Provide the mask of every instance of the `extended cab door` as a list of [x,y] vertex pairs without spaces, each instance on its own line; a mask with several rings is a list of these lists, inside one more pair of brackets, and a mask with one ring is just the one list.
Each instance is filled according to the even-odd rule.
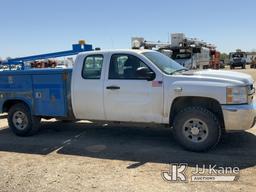
[[101,120],[105,120],[103,105],[103,91],[104,77],[103,73],[105,64],[104,63],[104,54],[99,54],[95,53],[93,54],[83,55],[79,55],[76,61],[76,66],[74,66],[72,78],[72,105],[75,117],[78,119]]
[[[105,115],[107,120],[112,121],[139,122],[155,122],[160,123],[162,122],[163,106],[163,88],[162,75],[154,67],[147,63],[143,57],[138,54],[126,53],[120,53],[116,54],[111,54],[110,56],[109,69],[105,76],[104,93],[104,101]],[[155,74],[155,78],[152,80],[148,80],[144,77],[137,73],[139,68],[147,68],[148,71]]]

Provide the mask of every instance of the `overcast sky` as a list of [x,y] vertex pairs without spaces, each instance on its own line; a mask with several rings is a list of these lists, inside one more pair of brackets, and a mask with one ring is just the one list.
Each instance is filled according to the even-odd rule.
[[76,43],[80,39],[84,39],[95,47],[108,48],[130,48],[130,40],[132,36],[142,36],[149,40],[155,40],[168,41],[168,33],[177,32],[181,32],[185,33],[187,37],[195,37],[216,45],[223,52],[229,52],[239,48],[246,51],[250,51],[256,48],[256,1],[250,0],[237,1],[225,0],[185,0],[181,1],[177,0],[159,0],[155,1],[145,0],[129,0],[124,1],[120,0],[69,0],[0,0],[0,56],[3,57],[9,56],[14,57],[47,52],[70,49],[72,43]]

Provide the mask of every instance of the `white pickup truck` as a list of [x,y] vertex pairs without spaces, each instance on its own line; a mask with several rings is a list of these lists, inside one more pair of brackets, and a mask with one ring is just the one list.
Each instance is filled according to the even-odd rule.
[[0,78],[0,112],[8,112],[8,119],[9,125],[15,134],[22,136],[33,135],[37,130],[41,118],[53,118],[65,120],[79,120],[83,119],[95,121],[140,123],[164,125],[173,129],[174,138],[186,149],[194,151],[205,151],[215,146],[224,132],[247,130],[255,125],[255,106],[253,102],[253,79],[248,75],[236,72],[208,70],[202,71],[189,71],[168,57],[158,52],[147,50],[115,50],[113,51],[92,51],[79,54],[76,59],[73,69],[45,69],[14,71],[2,71]]

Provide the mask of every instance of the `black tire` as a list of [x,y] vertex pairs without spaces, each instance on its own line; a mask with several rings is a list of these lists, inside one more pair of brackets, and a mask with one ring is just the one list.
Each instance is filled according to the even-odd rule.
[[[202,107],[195,107],[191,106],[193,107],[188,107],[181,111],[175,116],[173,124],[173,131],[175,139],[177,140],[182,147],[190,151],[200,152],[207,151],[214,147],[219,141],[221,136],[221,128],[218,120],[214,114],[210,111]],[[199,126],[195,125],[190,121],[198,121]],[[196,129],[197,135],[194,135]],[[192,128],[188,126],[188,124],[192,126]],[[193,133],[192,131],[193,128]]]
[[234,69],[235,68],[231,65],[230,64],[230,69]]
[[242,66],[242,69],[245,69],[246,67],[246,65],[244,63]]
[[[32,116],[30,110],[26,105],[22,103],[18,103],[18,104],[13,105],[8,112],[8,122],[9,126],[16,135],[21,136],[30,136],[36,134],[39,129],[41,118],[34,116]],[[18,117],[21,119],[23,119],[21,124],[18,122],[18,118],[16,117]]]

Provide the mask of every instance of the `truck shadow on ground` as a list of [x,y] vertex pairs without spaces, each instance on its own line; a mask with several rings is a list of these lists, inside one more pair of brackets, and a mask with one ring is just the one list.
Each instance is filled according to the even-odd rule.
[[0,121],[2,119],[6,119],[7,118],[7,114],[3,114],[5,115],[0,115]]
[[12,134],[11,130],[3,127],[0,131],[0,151],[14,152],[46,155],[55,152],[59,154],[70,155],[76,155],[104,159],[108,159],[134,161],[135,163],[126,168],[135,168],[148,162],[161,163],[167,164],[172,163],[185,163],[193,167],[197,165],[200,167],[204,165],[231,166],[237,166],[241,169],[256,166],[256,136],[250,132],[234,133],[230,133],[226,135],[215,149],[205,153],[196,153],[183,150],[175,141],[170,129],[162,128],[147,128],[119,125],[110,125],[92,124],[81,122],[74,123],[48,122],[43,122],[40,131],[37,135],[30,137],[18,137]]

